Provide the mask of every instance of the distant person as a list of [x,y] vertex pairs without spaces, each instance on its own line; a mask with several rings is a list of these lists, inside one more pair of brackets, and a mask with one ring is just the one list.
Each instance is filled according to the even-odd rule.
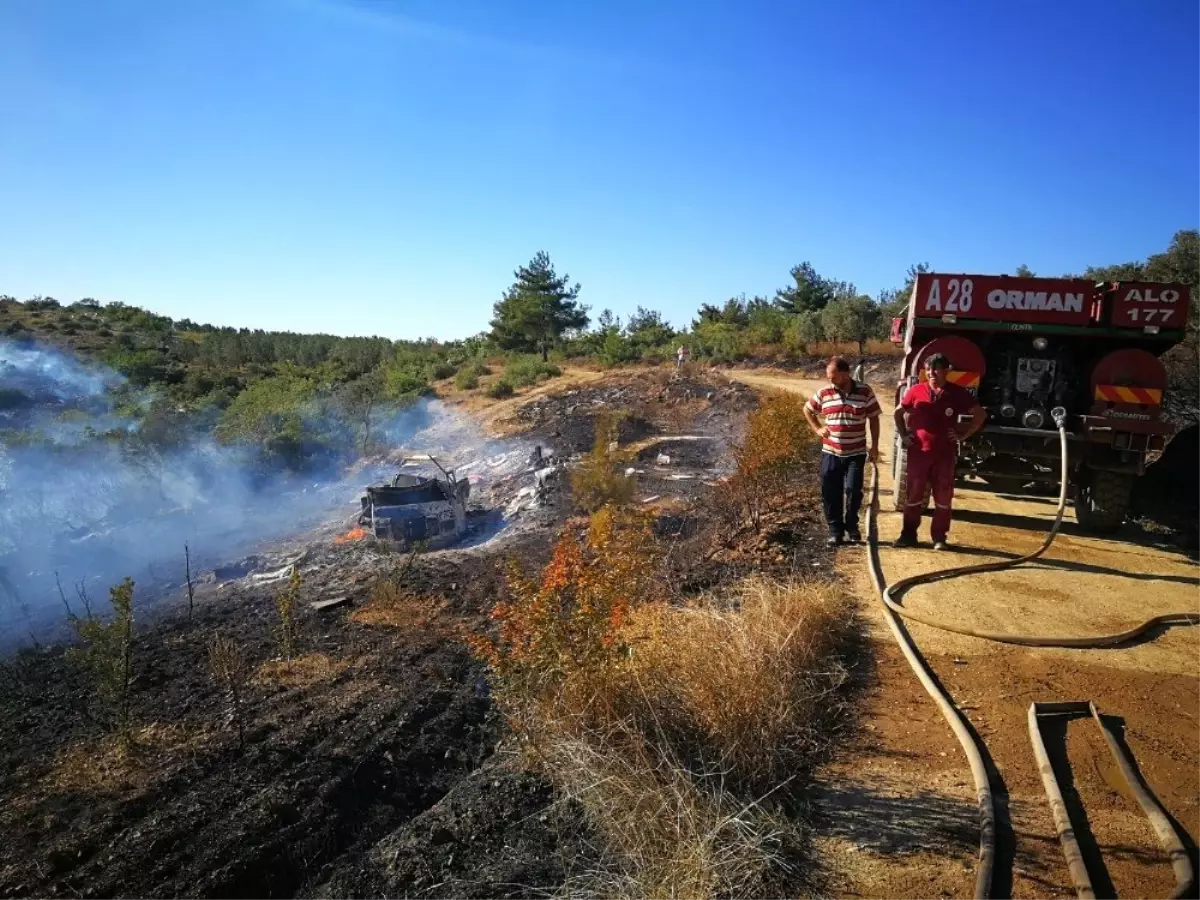
[[[813,431],[822,441],[820,476],[824,512],[829,530],[828,546],[838,546],[844,542],[857,543],[862,541],[858,520],[862,502],[865,462],[878,460],[880,406],[870,387],[851,376],[849,361],[836,356],[830,359],[826,371],[830,384],[812,395],[804,407],[804,415]],[[870,432],[870,446],[867,440],[868,425]]]
[[[926,380],[907,389],[895,411],[896,432],[902,443],[908,447],[906,497],[901,535],[895,542],[896,547],[915,547],[925,501],[926,486],[930,485],[935,506],[931,529],[934,550],[948,550],[948,534],[951,521],[955,469],[958,445],[976,433],[987,421],[987,412],[967,389],[946,380],[952,364],[944,354],[934,353],[925,362]],[[971,422],[959,425],[958,418],[971,415]]]
[[680,345],[677,349],[676,355],[677,363],[677,369],[682,367],[687,357],[687,349],[684,345]]
[[858,364],[853,371],[852,378],[857,382],[865,382],[865,371],[864,360],[860,359]]

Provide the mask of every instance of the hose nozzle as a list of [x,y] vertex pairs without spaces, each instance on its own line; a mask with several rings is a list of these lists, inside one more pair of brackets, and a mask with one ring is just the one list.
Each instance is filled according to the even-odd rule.
[[1056,406],[1051,411],[1051,415],[1057,428],[1063,428],[1065,424],[1067,412],[1064,406]]

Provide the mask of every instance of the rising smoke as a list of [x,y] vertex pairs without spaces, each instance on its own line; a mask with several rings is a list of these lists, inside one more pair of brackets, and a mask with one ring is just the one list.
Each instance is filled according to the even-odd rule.
[[[198,431],[167,450],[138,439],[139,419],[118,413],[112,394],[124,385],[120,375],[47,349],[0,342],[0,643],[8,645],[61,623],[65,616],[55,576],[71,600],[80,584],[94,597],[104,598],[108,587],[127,575],[136,578],[142,598],[182,580],[184,543],[189,544],[194,569],[246,554],[253,546],[356,512],[362,487],[388,473],[379,460],[332,467],[317,475],[265,471],[251,448],[221,445]],[[378,428],[390,446],[416,446],[454,455],[463,463],[472,455],[506,449],[484,439],[476,426],[432,399],[384,413]],[[152,397],[136,398],[147,405]]]

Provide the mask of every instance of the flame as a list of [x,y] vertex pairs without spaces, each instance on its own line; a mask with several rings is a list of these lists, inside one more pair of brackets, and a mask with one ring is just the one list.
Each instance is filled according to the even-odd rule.
[[340,544],[362,540],[368,536],[370,533],[360,526],[356,526],[343,535],[339,536],[334,539],[335,543]]

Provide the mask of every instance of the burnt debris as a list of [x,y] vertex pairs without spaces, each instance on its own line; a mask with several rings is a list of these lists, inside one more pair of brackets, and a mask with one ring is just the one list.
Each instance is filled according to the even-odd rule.
[[[401,471],[386,483],[368,486],[361,500],[362,510],[357,522],[376,537],[407,546],[423,542],[430,549],[455,543],[467,533],[469,526],[466,504],[470,493],[470,481],[458,479],[452,471],[446,470],[432,455],[407,456],[400,464]],[[436,473],[415,471],[423,462],[436,469]]]

